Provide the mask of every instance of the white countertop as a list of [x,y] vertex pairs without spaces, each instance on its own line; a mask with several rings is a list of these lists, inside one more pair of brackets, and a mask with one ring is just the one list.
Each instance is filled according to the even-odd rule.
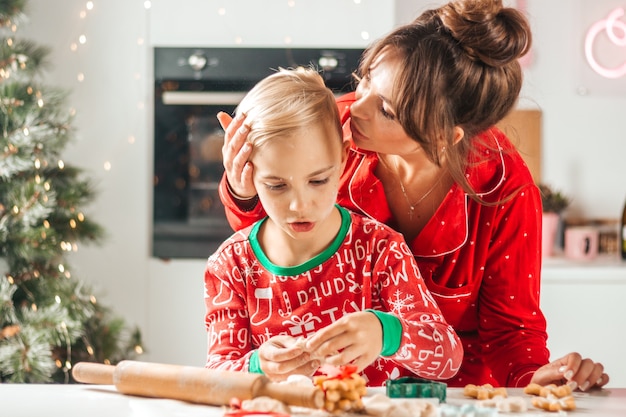
[[[75,384],[71,385],[51,384],[0,384],[0,407],[3,415],[14,417],[34,417],[40,415],[66,417],[185,417],[201,416],[205,417],[222,416],[226,408],[187,403],[175,400],[135,397],[119,393],[113,386],[103,385],[89,385]],[[575,394],[577,409],[566,414],[570,416],[619,417],[626,415],[626,388],[615,388]],[[535,409],[530,404],[530,398],[526,396],[530,410],[525,413],[499,413],[511,417],[561,416],[565,414],[550,413]],[[464,397],[461,389],[449,388],[447,404],[458,405],[474,401]],[[524,396],[521,389],[507,389],[509,396]]]
[[602,254],[591,260],[582,260],[570,259],[566,257],[561,253],[558,253],[553,256],[543,258],[543,267],[548,268],[614,268],[626,270],[626,260],[622,260],[620,256],[616,254]]
[[557,254],[556,256],[544,258],[542,264],[542,283],[567,284],[583,284],[587,283],[604,284],[626,284],[626,261],[621,259],[618,255],[600,255],[596,258],[591,260],[575,260],[569,259]]

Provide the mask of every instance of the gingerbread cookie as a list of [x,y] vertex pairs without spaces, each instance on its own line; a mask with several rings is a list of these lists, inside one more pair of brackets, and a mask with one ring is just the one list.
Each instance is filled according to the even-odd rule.
[[524,388],[524,393],[526,394],[538,396],[542,397],[546,397],[551,394],[558,398],[566,397],[572,394],[572,388],[568,385],[564,385],[558,386],[555,384],[551,384],[544,386],[534,383],[532,383]]
[[573,396],[569,396],[560,398],[550,395],[547,397],[534,397],[532,400],[532,404],[537,408],[552,412],[567,411],[572,411],[576,409],[575,401]]
[[480,400],[485,400],[494,398],[496,396],[507,397],[507,393],[506,389],[502,387],[498,388],[494,388],[491,384],[486,384],[478,386],[473,384],[469,384],[464,387],[464,395],[473,398]]
[[572,395],[572,390],[570,386],[566,385],[557,386],[556,384],[551,384],[544,386],[538,384],[532,383],[524,388],[524,393],[535,396],[532,400],[533,406],[548,411],[556,412],[561,411],[571,411],[576,409],[575,399]]
[[335,414],[351,411],[358,412],[364,409],[362,398],[366,393],[366,382],[356,371],[356,366],[346,365],[338,368],[327,365],[323,365],[319,370],[326,374],[313,377],[314,384],[323,390],[325,394],[325,402],[324,407],[326,411]]

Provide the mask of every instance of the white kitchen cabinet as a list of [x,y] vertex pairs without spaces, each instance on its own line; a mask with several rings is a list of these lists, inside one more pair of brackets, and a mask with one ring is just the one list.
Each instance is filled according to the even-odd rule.
[[543,261],[541,305],[548,324],[548,346],[551,352],[551,358],[556,359],[571,351],[578,351],[583,355],[603,364],[611,379],[609,387],[626,387],[626,356],[624,348],[626,344],[626,262],[613,257],[601,257],[589,262],[575,262],[560,258],[549,258]]

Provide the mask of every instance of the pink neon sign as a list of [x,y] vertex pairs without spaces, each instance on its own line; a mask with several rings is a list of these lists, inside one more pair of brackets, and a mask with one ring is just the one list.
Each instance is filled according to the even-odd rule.
[[615,45],[622,47],[626,47],[626,22],[618,20],[624,15],[624,9],[620,8],[616,8],[609,13],[606,19],[600,20],[593,24],[587,33],[585,41],[585,55],[590,66],[599,74],[604,77],[614,79],[626,75],[626,62],[620,66],[613,68],[608,68],[598,63],[594,55],[593,47],[597,36],[604,31],[611,42]]
[[[520,61],[520,65],[524,68],[530,67],[530,63],[531,64],[533,59],[532,54],[532,48],[527,54],[520,58],[519,63]],[[527,14],[527,5],[526,0],[516,0],[516,6],[514,6],[522,12],[522,13]]]

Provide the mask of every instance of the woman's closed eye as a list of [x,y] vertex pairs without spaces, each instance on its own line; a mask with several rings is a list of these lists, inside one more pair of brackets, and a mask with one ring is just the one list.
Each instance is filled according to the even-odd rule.
[[381,114],[387,119],[391,120],[395,120],[395,115],[391,113],[385,109],[385,104],[381,105],[380,110]]
[[[387,109],[388,104],[386,103],[386,99],[382,96],[379,95],[378,98],[380,101],[380,106],[379,110],[383,117],[387,119],[392,121],[396,119],[396,117],[393,111]],[[371,81],[371,76],[368,72],[363,78],[359,79],[359,87],[364,88],[369,88]]]

